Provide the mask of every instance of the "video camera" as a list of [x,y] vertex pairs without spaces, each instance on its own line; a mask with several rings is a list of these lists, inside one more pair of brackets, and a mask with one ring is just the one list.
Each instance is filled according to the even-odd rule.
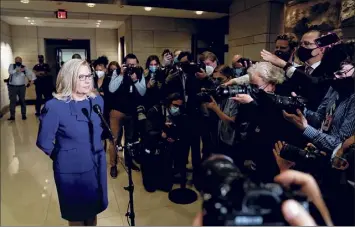
[[279,184],[273,183],[266,184],[253,182],[248,178],[244,176],[228,157],[223,155],[217,155],[211,157],[202,164],[202,175],[201,193],[203,200],[203,207],[204,211],[203,226],[240,226],[273,225],[282,226],[287,225],[281,211],[281,205],[285,200],[292,199],[299,201],[308,210],[308,203],[305,196],[301,194],[298,190],[293,190],[282,188]]
[[124,72],[124,76],[126,77],[130,76],[129,77],[135,73],[137,75],[137,79],[140,81],[142,78],[143,72],[143,68],[138,66],[136,67],[126,67],[125,71]]

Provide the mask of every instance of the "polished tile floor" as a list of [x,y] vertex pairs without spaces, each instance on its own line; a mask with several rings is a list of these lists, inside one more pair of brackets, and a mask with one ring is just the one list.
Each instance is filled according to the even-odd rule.
[[[34,106],[28,106],[28,118],[25,122],[21,120],[20,109],[17,108],[17,118],[15,122],[7,122],[8,115],[6,115],[0,120],[1,128],[1,225],[13,226],[16,225],[45,225],[50,226],[67,225],[66,221],[61,219],[56,188],[53,178],[52,165],[51,160],[38,149],[35,144],[38,128],[38,121],[34,115]],[[201,207],[201,202],[199,201],[189,205],[181,205],[175,204],[169,201],[167,193],[161,192],[149,193],[145,191],[143,187],[140,173],[134,172],[133,177],[135,187],[134,198],[134,202],[136,214],[136,225],[153,225],[158,226],[181,225],[191,225],[195,215]],[[128,202],[128,193],[123,188],[128,182],[127,176],[123,169],[120,169],[119,177],[115,180],[108,177],[109,208],[98,216],[98,225],[105,226],[124,226],[128,225],[125,215]]]

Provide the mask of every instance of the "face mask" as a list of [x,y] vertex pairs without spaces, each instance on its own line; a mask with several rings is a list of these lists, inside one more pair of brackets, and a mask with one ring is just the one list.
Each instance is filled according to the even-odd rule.
[[241,76],[243,72],[243,68],[236,68],[235,67],[234,72],[236,76]]
[[149,66],[149,68],[150,72],[155,73],[157,70],[157,66]]
[[297,55],[302,62],[305,62],[310,59],[314,57],[316,57],[312,55],[312,51],[318,48],[310,49],[308,49],[301,46],[300,46],[297,51]]
[[206,66],[206,72],[207,76],[211,76],[213,74],[214,70],[215,69],[211,66]]
[[179,62],[177,55],[175,58],[174,56],[174,62],[175,64]]
[[16,66],[21,66],[23,64],[20,62],[16,62],[16,64],[15,62]]
[[336,79],[332,81],[331,85],[334,89],[340,93],[345,93],[353,92],[354,90],[354,81],[353,77],[349,77],[341,79]]
[[43,59],[39,59],[39,63],[43,63],[45,61]]
[[105,72],[103,71],[96,71],[96,73],[98,77],[99,78],[103,78],[101,77],[105,76]]
[[274,54],[283,60],[287,62],[288,62],[291,56],[291,53],[289,52],[285,52],[278,50],[274,52]]
[[217,87],[221,85],[222,83],[222,79],[220,78],[216,78],[218,79],[213,79],[213,83],[215,87]]
[[180,113],[180,108],[178,107],[172,106],[170,109],[170,114],[173,116],[178,116]]

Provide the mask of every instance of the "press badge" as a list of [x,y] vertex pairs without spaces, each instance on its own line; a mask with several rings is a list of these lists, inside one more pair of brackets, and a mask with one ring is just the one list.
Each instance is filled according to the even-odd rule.
[[327,114],[326,118],[323,122],[322,127],[322,131],[324,132],[328,132],[330,128],[333,118],[333,116],[329,114]]

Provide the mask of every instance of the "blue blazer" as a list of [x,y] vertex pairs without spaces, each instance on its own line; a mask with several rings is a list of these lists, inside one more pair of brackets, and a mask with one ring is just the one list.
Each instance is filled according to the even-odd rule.
[[[53,171],[59,173],[82,173],[90,170],[98,163],[95,163],[94,153],[103,151],[103,146],[101,140],[102,129],[100,117],[91,108],[97,103],[103,111],[103,100],[100,95],[94,98],[90,98],[92,106],[88,100],[77,102],[73,101],[67,102],[56,99],[49,100],[44,106],[40,119],[40,124],[37,141],[37,146],[53,159]],[[91,119],[91,124],[89,119]]]

